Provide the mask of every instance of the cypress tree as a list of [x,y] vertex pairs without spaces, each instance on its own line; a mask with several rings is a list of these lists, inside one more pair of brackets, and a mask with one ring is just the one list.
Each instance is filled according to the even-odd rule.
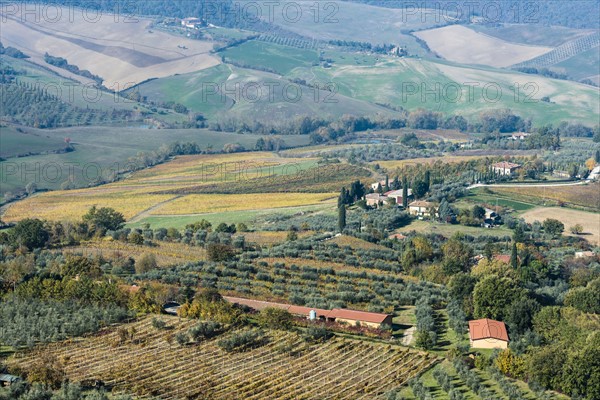
[[510,264],[513,269],[517,269],[518,265],[518,258],[517,247],[516,242],[513,242],[512,251],[511,255]]
[[340,232],[342,232],[346,226],[346,209],[344,205],[341,205],[338,209],[338,227]]

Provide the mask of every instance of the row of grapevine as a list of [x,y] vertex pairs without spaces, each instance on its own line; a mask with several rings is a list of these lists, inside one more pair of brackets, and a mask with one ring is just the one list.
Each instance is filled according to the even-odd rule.
[[593,48],[600,46],[600,33],[597,32],[571,41],[570,41],[559,46],[547,53],[527,61],[515,65],[512,67],[544,67],[553,65],[570,58],[578,54]]
[[[292,399],[337,398],[350,399],[379,397],[387,391],[399,387],[437,361],[432,355],[389,344],[381,344],[335,337],[323,342],[307,342],[299,333],[280,331],[266,331],[264,343],[240,352],[226,352],[217,345],[220,337],[199,342],[179,344],[176,336],[189,330],[197,322],[173,317],[161,317],[166,323],[166,328],[149,317],[134,323],[112,328],[95,336],[52,344],[14,356],[10,362],[26,370],[41,353],[50,354],[62,363],[69,379],[74,382],[90,379],[98,379],[113,387],[115,392],[130,392],[143,398],[156,397],[167,399],[185,398],[238,399],[258,399],[271,398]],[[222,333],[225,337],[236,332]]]
[[279,35],[269,34],[261,34],[257,39],[257,40],[270,43],[299,48],[306,49],[317,49],[321,47],[320,41],[316,40],[309,40],[297,38],[293,38]]

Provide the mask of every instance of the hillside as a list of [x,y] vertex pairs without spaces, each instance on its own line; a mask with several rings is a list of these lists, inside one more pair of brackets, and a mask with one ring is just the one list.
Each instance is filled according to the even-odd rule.
[[[167,33],[150,29],[152,21],[140,18],[139,15],[100,13],[92,18],[77,8],[76,12],[71,8],[57,8],[55,18],[38,18],[37,23],[20,15],[4,14],[2,42],[6,45],[12,46],[29,55],[34,62],[47,66],[43,56],[47,53],[52,56],[65,58],[69,63],[102,78],[103,85],[113,90],[119,91],[148,79],[201,70],[218,64],[218,60],[209,54],[213,47],[213,43],[182,37],[177,38]],[[61,68],[49,66],[53,71],[70,78],[80,80],[79,76],[68,72]]]

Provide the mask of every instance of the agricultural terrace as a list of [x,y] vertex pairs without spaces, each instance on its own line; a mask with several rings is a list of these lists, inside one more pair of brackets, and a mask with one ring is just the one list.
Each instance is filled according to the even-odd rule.
[[[66,374],[71,381],[78,382],[88,379],[98,379],[113,387],[113,391],[134,393],[142,397],[224,399],[270,399],[276,394],[279,399],[312,399],[317,398],[366,399],[382,398],[386,391],[397,388],[438,360],[434,355],[397,346],[334,337],[324,342],[308,343],[297,333],[278,331],[266,331],[265,337],[266,344],[241,352],[228,353],[216,345],[219,338],[198,343],[178,344],[173,337],[190,329],[196,322],[173,317],[162,317],[171,329],[163,330],[153,327],[150,317],[120,328],[113,328],[91,337],[42,346],[30,352],[16,354],[8,363],[26,370],[41,353],[54,357],[63,363]],[[134,333],[124,340],[118,332],[124,330]]]
[[[123,213],[127,221],[137,216],[136,222],[143,216],[197,214],[257,210],[325,204],[333,204],[336,196],[333,191],[339,189],[345,175],[338,177],[333,174],[320,176],[317,171],[326,170],[326,166],[318,166],[315,159],[281,158],[270,152],[213,155],[181,156],[170,162],[148,169],[139,171],[123,181],[91,188],[41,193],[10,205],[2,218],[8,222],[30,217],[54,220],[78,220],[93,205],[113,208]],[[301,193],[304,189],[303,182],[319,186],[328,184],[323,193],[317,188],[311,193]],[[238,186],[253,186],[249,193],[234,189]],[[245,193],[226,198],[221,193]],[[279,193],[260,193],[270,189]],[[352,171],[357,168],[348,166]],[[185,194],[189,189],[190,195]]]

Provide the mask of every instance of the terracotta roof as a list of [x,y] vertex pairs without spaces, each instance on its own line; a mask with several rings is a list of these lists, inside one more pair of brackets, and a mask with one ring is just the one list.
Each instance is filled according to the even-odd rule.
[[235,304],[245,305],[256,310],[260,310],[271,307],[284,309],[292,314],[297,315],[308,316],[311,310],[316,311],[317,317],[338,318],[354,320],[366,322],[379,323],[383,323],[389,314],[385,314],[368,312],[345,309],[337,309],[329,310],[271,302],[227,296],[223,296],[224,299]]
[[341,309],[335,308],[326,317],[333,318],[337,318],[368,322],[375,323],[381,323],[390,315],[386,314],[358,311],[345,309]]
[[387,237],[390,239],[394,239],[403,240],[407,238],[405,235],[398,233],[394,234],[392,234]]
[[502,161],[504,162],[501,162],[493,164],[493,167],[498,168],[511,169],[518,168],[521,166],[518,164],[516,164],[508,162]]
[[469,321],[469,335],[471,340],[478,340],[482,339],[491,338],[505,341],[509,342],[508,334],[504,322],[488,319],[481,319]]
[[277,308],[286,310],[292,314],[299,315],[308,316],[311,310],[315,310],[318,316],[324,316],[329,313],[329,310],[299,306],[291,305],[282,303],[278,303],[265,301],[241,298],[227,296],[223,296],[224,299],[232,303],[243,305],[247,306],[255,310],[259,311],[266,308]]

